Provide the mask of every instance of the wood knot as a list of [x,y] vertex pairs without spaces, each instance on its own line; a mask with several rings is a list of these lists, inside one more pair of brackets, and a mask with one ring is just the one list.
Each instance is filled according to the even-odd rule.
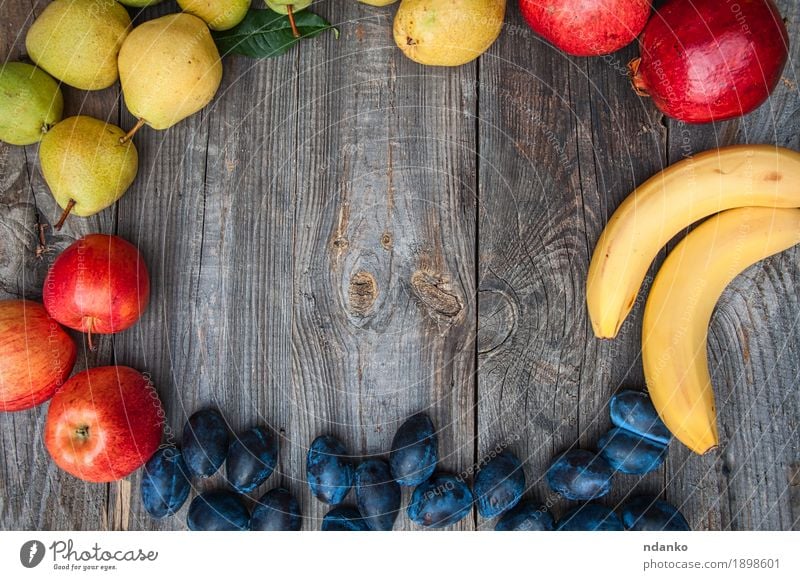
[[463,307],[461,302],[457,295],[445,287],[444,281],[425,272],[417,271],[411,276],[411,286],[414,293],[423,304],[437,314],[450,318],[457,316]]
[[392,248],[393,240],[391,233],[385,232],[381,237],[381,244],[384,249],[389,250]]
[[374,277],[369,273],[365,271],[359,271],[352,276],[350,281],[348,293],[350,310],[355,314],[362,315],[369,311],[373,305],[377,297],[377,285]]

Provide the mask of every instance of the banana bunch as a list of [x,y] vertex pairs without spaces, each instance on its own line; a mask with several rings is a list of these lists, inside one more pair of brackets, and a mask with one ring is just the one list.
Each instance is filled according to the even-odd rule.
[[631,309],[651,262],[670,239],[693,223],[713,215],[685,237],[669,255],[655,278],[645,307],[642,350],[645,378],[654,404],[665,424],[680,441],[697,453],[704,454],[718,445],[714,400],[707,360],[707,333],[711,315],[721,293],[736,275],[761,259],[780,252],[800,242],[800,154],[780,147],[740,145],[708,151],[670,166],[637,188],[613,214],[600,238],[590,264],[587,283],[587,304],[594,332],[600,338],[614,338]]

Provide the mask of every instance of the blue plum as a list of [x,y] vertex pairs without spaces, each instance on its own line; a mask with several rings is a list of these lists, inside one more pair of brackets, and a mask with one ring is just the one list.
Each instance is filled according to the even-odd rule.
[[306,464],[307,478],[308,485],[313,495],[322,502],[332,505],[337,505],[345,499],[353,483],[354,473],[353,465],[349,459],[347,449],[339,440],[331,436],[320,436],[313,441],[308,451]]
[[552,531],[555,527],[553,515],[542,505],[533,501],[526,501],[520,503],[516,506],[505,513],[498,521],[495,527],[495,531]]
[[649,396],[645,392],[630,390],[623,390],[612,397],[610,403],[610,414],[611,420],[614,425],[628,430],[641,436],[666,445],[671,441],[671,434],[658,415]]
[[428,479],[434,473],[438,459],[438,440],[433,423],[426,413],[418,413],[406,420],[398,429],[392,441],[389,461],[393,477],[402,486],[416,486]]
[[637,531],[690,531],[690,526],[679,510],[667,502],[651,496],[637,496],[627,501],[623,506],[621,511],[623,523],[627,529]]
[[357,507],[370,529],[377,531],[388,531],[392,529],[400,509],[401,499],[401,488],[392,477],[389,465],[385,461],[378,459],[368,459],[360,464],[355,471],[355,490]]
[[473,494],[465,482],[451,474],[440,472],[434,474],[426,481],[415,488],[407,512],[410,519],[417,525],[428,528],[441,528],[455,524],[471,512],[473,501]]
[[321,528],[322,531],[369,531],[370,529],[366,522],[356,508],[349,506],[337,506],[332,509],[324,516]]
[[546,477],[548,483],[552,490],[569,500],[590,500],[604,496],[612,489],[613,471],[606,460],[590,451],[575,449],[566,452],[554,460],[547,472]]
[[513,507],[519,502],[525,490],[525,473],[521,462],[511,451],[504,451],[494,457],[481,468],[475,479],[473,490],[479,513],[483,518],[493,518]]
[[287,489],[276,488],[267,492],[259,499],[255,508],[252,513],[250,522],[251,530],[258,531],[300,531],[302,524],[302,516],[299,504]]
[[166,447],[157,451],[145,465],[140,487],[143,506],[150,515],[155,518],[161,518],[175,514],[182,506],[188,497],[191,487],[190,481],[187,476],[188,471],[180,450],[174,447]]
[[613,428],[600,438],[598,445],[600,453],[614,469],[627,474],[642,475],[654,471],[665,461],[668,450],[667,446],[621,428]]
[[278,462],[279,445],[278,440],[273,431],[265,427],[255,427],[243,433],[229,445],[226,463],[226,472],[229,483],[240,493],[249,493],[268,479],[273,472]]
[[587,503],[576,507],[566,513],[558,522],[557,530],[562,531],[624,531],[623,523],[612,509],[602,505],[594,503]]
[[215,409],[205,409],[196,412],[190,417],[183,430],[183,456],[191,474],[198,477],[205,478],[215,474],[225,460],[228,449],[229,435],[226,423],[220,412]]
[[243,531],[249,529],[250,514],[241,496],[230,491],[218,490],[203,493],[194,498],[189,507],[187,519],[187,524],[190,530],[197,531]]

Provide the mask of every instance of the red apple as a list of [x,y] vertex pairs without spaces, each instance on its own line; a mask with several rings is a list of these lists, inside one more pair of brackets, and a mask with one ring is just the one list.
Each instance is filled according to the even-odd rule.
[[520,0],[520,10],[531,28],[538,34],[564,52],[578,56],[593,56],[610,54],[631,43],[645,27],[651,12],[651,0]]
[[45,308],[52,317],[65,326],[87,333],[90,347],[93,333],[110,334],[129,328],[140,318],[148,303],[150,286],[146,265],[136,247],[121,238],[111,235],[91,234],[75,242],[61,253],[50,268],[45,281],[43,295]]
[[16,411],[30,408],[48,400],[72,371],[78,351],[73,340],[56,321],[51,318],[41,304],[24,300],[0,300],[0,411]]
[[45,426],[44,442],[49,453],[59,467],[80,479],[92,482],[109,482],[123,478],[144,464],[158,448],[161,440],[164,414],[157,394],[146,377],[132,368],[121,366],[108,366],[89,369],[72,377],[57,391],[50,404]]

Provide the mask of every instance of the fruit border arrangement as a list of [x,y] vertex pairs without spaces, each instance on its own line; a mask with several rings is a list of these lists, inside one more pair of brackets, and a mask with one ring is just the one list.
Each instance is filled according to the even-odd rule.
[[[459,521],[476,505],[481,517],[500,517],[495,529],[689,529],[676,508],[654,498],[635,498],[622,506],[621,515],[593,501],[609,492],[614,471],[644,475],[662,464],[671,435],[700,455],[719,445],[711,380],[705,355],[708,325],[717,299],[731,279],[753,263],[800,243],[800,154],[774,145],[739,145],[707,151],[671,165],[638,187],[611,216],[594,250],[587,278],[587,308],[596,337],[614,339],[634,303],[651,262],[668,241],[692,224],[702,222],[671,251],[654,280],[644,309],[642,357],[649,395],[623,390],[610,402],[613,427],[598,443],[599,453],[574,449],[555,459],[545,477],[552,489],[564,498],[583,502],[556,523],[545,506],[520,501],[526,484],[521,461],[508,451],[499,452],[480,467],[471,489],[464,477],[439,471],[436,432],[428,416],[415,414],[397,431],[388,460],[370,458],[355,466],[342,443],[328,435],[317,438],[309,448],[305,477],[314,497],[334,507],[323,520],[323,530],[391,529],[401,505],[400,486],[415,487],[407,509],[410,520],[423,527],[444,527]],[[150,288],[147,266],[135,246],[116,236],[91,234],[75,242],[55,259],[45,279],[42,304],[24,300],[0,300],[0,402],[5,412],[27,409],[49,400],[44,444],[60,468],[87,482],[120,480],[146,464],[141,490],[144,506],[154,518],[174,514],[188,498],[192,477],[209,477],[225,463],[229,488],[199,494],[190,505],[187,525],[192,529],[300,529],[300,506],[287,490],[276,488],[262,497],[251,514],[243,497],[267,480],[277,465],[279,437],[268,427],[256,427],[231,439],[220,412],[202,409],[188,420],[181,448],[160,446],[165,414],[148,376],[125,366],[90,368],[71,377],[78,347],[61,325],[86,334],[90,349],[93,335],[118,333],[138,322],[148,304]],[[143,8],[155,0],[53,0],[26,33],[26,47],[33,64],[9,62],[0,71],[0,140],[15,145],[39,144],[40,171],[63,212],[54,227],[58,230],[69,216],[92,216],[117,202],[137,177],[138,155],[132,138],[144,126],[163,131],[204,108],[215,96],[222,80],[222,57],[232,53],[257,58],[279,57],[301,40],[337,29],[307,8],[312,0],[266,0],[266,9],[251,8],[251,0],[177,0],[182,11],[133,25],[125,5]],[[584,56],[608,55],[639,38],[640,56],[628,64],[633,88],[668,116],[687,123],[707,123],[745,115],[763,104],[776,86],[788,57],[788,33],[773,0],[727,3],[716,0],[668,0],[653,12],[650,0],[519,0],[519,9],[533,30],[566,54]],[[400,0],[394,18],[394,40],[406,56],[425,66],[460,66],[486,52],[502,31],[506,0]],[[129,130],[83,115],[64,119],[60,82],[86,91],[106,88],[119,80],[126,107],[138,121]],[[90,404],[98,396],[109,402],[102,414]],[[353,487],[357,506],[342,504]],[[378,7],[394,0],[360,0]]]

